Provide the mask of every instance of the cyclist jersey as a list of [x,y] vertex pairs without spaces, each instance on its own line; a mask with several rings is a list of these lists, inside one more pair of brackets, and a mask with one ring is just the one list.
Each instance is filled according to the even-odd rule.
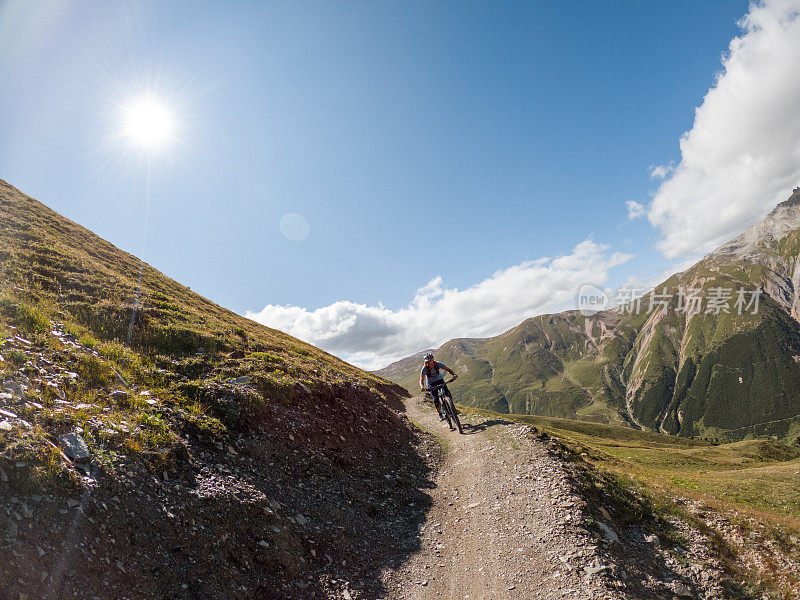
[[426,372],[428,371],[427,366],[423,364],[420,374],[421,377],[425,377],[427,386],[435,385],[441,383],[444,379],[443,369],[447,367],[442,363],[434,360],[435,367],[431,369],[430,375]]

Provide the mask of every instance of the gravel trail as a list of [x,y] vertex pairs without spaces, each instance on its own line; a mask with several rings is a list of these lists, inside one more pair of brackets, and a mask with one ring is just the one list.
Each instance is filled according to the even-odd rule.
[[408,415],[416,424],[437,436],[445,448],[445,456],[432,493],[433,506],[420,532],[420,549],[399,568],[385,576],[388,597],[400,600],[435,598],[494,599],[616,599],[626,597],[610,589],[605,573],[608,569],[598,553],[597,540],[577,523],[583,501],[574,494],[558,460],[550,455],[542,444],[530,438],[527,427],[495,418],[470,417],[464,435],[448,430],[429,403],[416,396],[407,402]]

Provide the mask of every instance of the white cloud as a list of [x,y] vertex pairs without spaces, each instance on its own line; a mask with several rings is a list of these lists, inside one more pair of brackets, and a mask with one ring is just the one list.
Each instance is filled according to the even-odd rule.
[[[728,54],[722,60],[723,69],[696,112],[692,129],[683,135],[680,142],[681,161],[660,186],[649,208],[648,220],[664,234],[658,246],[666,257],[675,258],[708,251],[739,233],[791,193],[791,189],[800,183],[800,18],[800,0],[769,0],[751,4],[749,12],[739,23],[744,33],[731,41]],[[652,171],[655,176],[667,173],[658,167]]]
[[628,219],[633,220],[639,218],[646,214],[646,207],[640,203],[629,199],[626,203],[628,211]]
[[652,166],[649,168],[651,180],[652,179],[664,180],[673,172],[675,168],[673,164],[663,165]]
[[673,275],[685,271],[695,264],[702,257],[696,256],[692,257],[672,264],[661,270],[644,275],[630,275],[623,284],[615,290],[606,290],[610,298],[618,298],[622,296],[630,297],[632,292],[634,297],[648,294],[654,290],[657,292],[662,291],[656,287],[663,283]]
[[268,305],[258,312],[247,312],[245,316],[261,323],[284,331],[366,368],[379,368],[390,362],[426,348],[437,347],[447,340],[457,337],[481,337],[495,335],[532,316],[567,306],[573,307],[578,287],[584,283],[603,284],[608,278],[608,270],[629,260],[633,255],[618,253],[609,254],[609,247],[587,239],[576,246],[570,254],[553,259],[547,258],[522,263],[497,272],[482,282],[463,290],[446,288],[440,276],[418,289],[411,303],[406,307],[396,311],[383,307],[340,301],[312,311],[302,307]]

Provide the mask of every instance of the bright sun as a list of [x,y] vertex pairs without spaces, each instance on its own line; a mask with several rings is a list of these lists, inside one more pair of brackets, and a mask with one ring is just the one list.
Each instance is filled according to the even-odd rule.
[[133,101],[126,106],[124,116],[124,134],[142,147],[157,147],[165,145],[172,139],[174,131],[174,123],[171,113],[164,105],[149,97],[143,97]]

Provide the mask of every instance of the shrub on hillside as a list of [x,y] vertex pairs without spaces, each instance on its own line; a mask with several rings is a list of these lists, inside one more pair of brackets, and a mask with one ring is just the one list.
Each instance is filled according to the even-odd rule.
[[76,371],[86,385],[93,387],[109,387],[115,380],[116,375],[113,369],[107,363],[92,355],[87,356],[79,356]]
[[2,297],[0,300],[0,314],[8,318],[12,324],[20,329],[23,333],[43,333],[49,330],[50,323],[49,318],[41,311],[37,308],[24,303],[19,304],[7,297]]

